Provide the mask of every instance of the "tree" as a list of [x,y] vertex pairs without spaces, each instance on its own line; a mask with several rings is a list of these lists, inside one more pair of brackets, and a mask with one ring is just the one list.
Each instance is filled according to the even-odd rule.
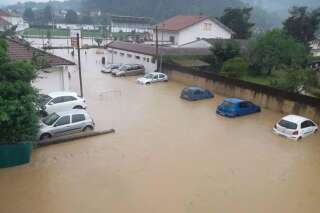
[[51,6],[49,5],[47,5],[43,10],[41,16],[41,18],[42,22],[47,24],[48,23],[53,21],[53,11]]
[[22,62],[13,62],[8,59],[5,40],[0,40],[0,126],[1,124],[0,133],[0,143],[7,143],[30,142],[35,141],[38,130],[38,120],[36,108],[37,98],[37,91],[31,86],[31,82],[36,76],[34,68],[30,63]]
[[35,15],[32,9],[31,8],[27,8],[24,10],[23,17],[27,22],[32,23],[35,21]]
[[98,45],[99,48],[102,43],[103,39],[101,38],[96,38],[94,39],[95,41]]
[[222,23],[229,27],[231,29],[236,33],[235,37],[241,39],[247,39],[251,37],[252,31],[253,26],[254,28],[254,23],[250,23],[251,13],[253,8],[249,8],[245,7],[246,8],[226,8],[223,15],[220,19]]
[[288,91],[288,92],[301,93],[309,92],[309,90],[318,85],[317,76],[316,77],[316,72],[310,69],[305,69],[298,66],[294,66],[290,67],[286,66],[283,66],[274,72],[279,72],[284,75],[283,76],[283,77],[278,79],[271,82],[271,85],[277,88]]
[[84,17],[83,15],[80,22],[83,24],[92,24],[93,22],[92,18],[90,16],[86,15]]
[[303,42],[306,46],[311,41],[315,39],[315,34],[319,28],[320,20],[320,8],[316,10],[310,11],[309,12],[307,7],[294,7],[289,11],[290,15],[289,18],[283,23],[284,27],[284,31],[290,35],[298,41]]
[[220,73],[221,75],[232,78],[240,78],[243,74],[247,72],[249,67],[249,64],[245,58],[241,57],[236,57],[228,60],[224,63]]
[[66,15],[65,18],[65,22],[69,24],[74,24],[78,23],[79,19],[78,21],[78,15],[75,11],[71,10],[68,10]]
[[253,68],[252,73],[261,74],[259,73],[265,72],[269,75],[272,75],[272,70],[276,68],[281,65],[293,66],[297,65],[303,67],[306,65],[308,58],[308,52],[303,44],[296,41],[281,30],[276,29],[262,34],[252,41],[249,46],[248,54],[250,62],[251,67]]
[[224,62],[235,57],[240,56],[240,47],[238,43],[234,41],[226,41],[222,40],[220,41],[216,41],[212,46],[210,49],[210,50],[212,53],[208,60],[209,63],[218,70],[221,68]]

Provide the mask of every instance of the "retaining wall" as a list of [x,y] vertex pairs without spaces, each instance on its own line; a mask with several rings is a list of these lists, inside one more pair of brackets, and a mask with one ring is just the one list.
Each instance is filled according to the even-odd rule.
[[243,81],[235,79],[228,78],[215,74],[204,72],[195,71],[190,69],[172,65],[164,65],[164,72],[168,74],[170,80],[173,80],[188,85],[195,85],[203,87],[226,97],[236,97],[249,100],[256,104],[260,105],[261,107],[286,114],[295,114],[304,116],[309,118],[320,124],[320,99],[288,92],[265,86]]

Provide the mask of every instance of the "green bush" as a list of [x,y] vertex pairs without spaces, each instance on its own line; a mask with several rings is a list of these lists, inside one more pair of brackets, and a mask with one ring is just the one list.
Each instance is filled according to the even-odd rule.
[[314,71],[310,69],[306,69],[299,67],[292,67],[284,66],[274,71],[279,72],[283,74],[283,77],[276,80],[271,81],[271,86],[272,86],[279,89],[285,90],[289,92],[300,93],[309,93],[311,89],[318,85],[318,82],[315,71]]
[[36,106],[37,100],[37,91],[31,86],[31,82],[36,76],[34,68],[30,63],[20,62],[13,62],[8,59],[6,52],[6,45],[4,41],[0,39],[0,143],[14,143],[35,141],[38,130],[38,122]]
[[247,72],[249,65],[246,59],[242,57],[237,57],[228,60],[224,63],[220,73],[221,75],[232,78],[239,78],[245,74]]

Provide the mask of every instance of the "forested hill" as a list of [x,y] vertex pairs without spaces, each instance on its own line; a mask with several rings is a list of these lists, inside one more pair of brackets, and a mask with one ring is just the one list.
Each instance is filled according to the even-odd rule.
[[179,14],[197,14],[202,13],[207,15],[216,16],[221,16],[225,7],[237,7],[245,5],[239,0],[84,0],[84,4],[85,8],[92,9],[100,9],[106,12],[118,14],[130,15],[135,16],[145,16],[154,17],[156,20],[163,19]]

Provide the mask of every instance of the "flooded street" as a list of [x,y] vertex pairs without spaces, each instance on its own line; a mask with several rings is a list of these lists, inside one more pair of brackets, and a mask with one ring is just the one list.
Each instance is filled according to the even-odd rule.
[[[261,113],[234,119],[229,119],[215,115],[215,109],[224,97],[216,95],[215,99],[197,102],[187,102],[180,99],[180,93],[185,85],[170,81],[149,86],[137,85],[135,77],[114,78],[107,74],[102,74],[100,61],[103,54],[96,55],[93,49],[82,55],[84,94],[88,104],[88,111],[95,120],[99,130],[114,128],[117,133],[34,150],[32,157],[32,161],[29,165],[0,170],[0,213],[86,213],[90,212],[97,213],[151,213],[230,213],[285,213],[318,212],[320,208],[320,134],[304,139],[300,142],[291,141],[274,135],[271,130],[275,122],[284,115],[265,110]],[[72,90],[79,92],[77,69],[71,72]],[[54,50],[54,53],[64,57],[73,58],[66,50]]]

